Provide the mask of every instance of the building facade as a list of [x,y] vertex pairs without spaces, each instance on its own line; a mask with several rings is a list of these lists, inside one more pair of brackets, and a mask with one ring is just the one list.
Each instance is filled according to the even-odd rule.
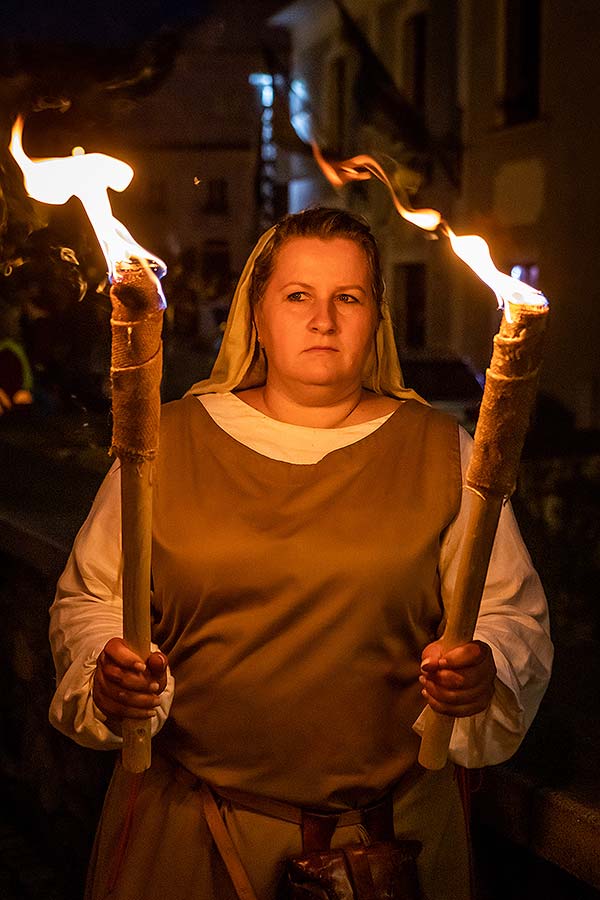
[[164,257],[169,267],[169,282],[182,265],[189,273],[191,269],[209,292],[229,292],[232,279],[239,274],[261,227],[259,195],[261,171],[261,96],[250,76],[265,69],[262,35],[265,30],[264,17],[233,2],[219,4],[215,12],[187,31],[171,71],[158,90],[147,97],[123,102],[116,114],[112,138],[116,155],[127,159],[137,173],[126,193],[114,197],[115,214],[128,223],[139,241]]
[[[596,249],[595,218],[600,192],[596,171],[600,134],[595,114],[600,98],[600,60],[593,40],[600,30],[600,7],[591,0],[577,0],[568,7],[546,0],[349,0],[342,3],[298,0],[275,15],[271,21],[290,30],[292,50],[289,85],[300,87],[316,141],[338,159],[361,153],[374,154],[409,192],[413,206],[434,206],[458,234],[477,233],[488,241],[496,267],[541,289],[551,302],[551,315],[540,390],[570,413],[579,428],[600,428],[600,366],[596,344],[600,336],[599,257]],[[308,154],[290,152],[287,159],[290,207],[294,210],[315,202],[330,202],[362,211],[371,221],[383,250],[389,296],[401,354],[450,354],[469,359],[478,370],[485,370],[500,319],[494,295],[454,256],[445,239],[434,240],[398,217],[382,184],[367,182],[333,191]],[[397,102],[380,103],[390,88],[361,40],[362,36],[399,91]],[[358,37],[345,20],[344,11],[358,29]],[[302,106],[295,90],[291,106]]]

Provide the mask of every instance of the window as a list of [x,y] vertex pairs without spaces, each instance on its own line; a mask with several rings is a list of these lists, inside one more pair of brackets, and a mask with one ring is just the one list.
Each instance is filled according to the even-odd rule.
[[510,275],[537,290],[539,290],[539,265],[530,262],[526,263],[520,262],[511,266]]
[[330,71],[331,85],[333,130],[332,139],[332,149],[343,157],[346,141],[346,130],[348,118],[347,93],[348,79],[347,62],[344,57],[338,56],[333,60]]
[[310,142],[313,136],[312,119],[310,109],[310,98],[308,88],[306,82],[302,79],[297,78],[292,80],[289,91],[289,102],[290,120],[293,127],[300,139],[306,143]]
[[403,74],[402,81],[404,90],[408,98],[416,109],[423,110],[425,106],[426,82],[427,32],[427,14],[423,12],[410,17],[404,22],[403,37]]
[[214,296],[224,293],[228,289],[231,277],[230,253],[228,242],[220,240],[207,240],[203,242],[201,258],[201,274],[209,292]]
[[384,3],[378,10],[378,25],[379,37],[378,44],[380,57],[388,72],[395,74],[396,70],[397,38],[397,26],[399,5],[397,0],[391,0],[391,2]]
[[208,179],[205,184],[206,190],[203,209],[204,213],[217,214],[224,214],[228,212],[228,184],[226,179],[222,178],[217,178],[213,179]]
[[261,124],[260,157],[256,179],[256,186],[258,206],[258,223],[260,228],[264,230],[274,223],[277,217],[275,200],[276,188],[276,173],[277,149],[273,134],[273,117],[276,87],[280,87],[277,76],[265,73],[252,73],[249,77],[250,83],[257,87],[259,93]]
[[166,198],[168,193],[166,179],[152,179],[147,182],[144,194],[143,203],[148,213],[156,215],[162,215],[167,213],[167,205]]
[[396,264],[394,274],[394,285],[400,308],[403,312],[403,321],[398,322],[398,329],[402,337],[404,345],[409,349],[419,350],[425,348],[426,332],[426,266],[421,263]]
[[540,0],[504,0],[504,94],[502,101],[505,125],[519,124],[537,118],[539,111],[540,26]]

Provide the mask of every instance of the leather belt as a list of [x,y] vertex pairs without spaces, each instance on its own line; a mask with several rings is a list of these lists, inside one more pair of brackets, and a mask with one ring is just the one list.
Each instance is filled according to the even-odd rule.
[[[261,796],[233,788],[223,788],[212,785],[207,785],[217,801],[229,802],[236,806],[261,815],[295,824],[301,828],[304,852],[309,852],[329,848],[331,839],[337,827],[361,825],[366,832],[366,839],[370,842],[394,839],[393,818],[393,791],[389,792],[382,798],[369,805],[354,809],[326,812],[322,810],[300,807],[283,801]],[[176,767],[176,779],[197,791],[206,782],[177,763],[173,763]]]
[[372,804],[360,808],[336,812],[325,812],[300,807],[277,800],[256,795],[230,788],[224,789],[211,786],[211,790],[216,797],[252,812],[298,825],[302,831],[302,840],[304,852],[309,852],[328,849],[334,832],[339,827],[354,825],[360,825],[365,829],[369,841],[393,840],[393,805],[391,793]]

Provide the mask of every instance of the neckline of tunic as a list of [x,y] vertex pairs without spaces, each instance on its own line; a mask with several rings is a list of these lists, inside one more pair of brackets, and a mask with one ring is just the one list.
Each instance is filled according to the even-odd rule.
[[361,423],[332,428],[319,428],[280,421],[249,405],[234,393],[204,395],[198,398],[218,426],[233,438],[262,455],[275,460],[304,465],[316,463],[328,453],[361,440],[382,425],[395,411]]
[[196,422],[208,429],[207,434],[214,451],[222,463],[232,468],[240,466],[245,460],[261,472],[261,477],[277,483],[301,484],[317,475],[322,476],[341,467],[362,468],[367,458],[371,458],[388,440],[388,433],[398,429],[398,423],[419,415],[419,411],[426,412],[429,408],[415,401],[406,400],[374,430],[357,441],[330,451],[315,463],[304,464],[292,463],[271,458],[253,449],[228,433],[217,423],[196,396],[189,395],[178,401],[189,406],[191,427]]

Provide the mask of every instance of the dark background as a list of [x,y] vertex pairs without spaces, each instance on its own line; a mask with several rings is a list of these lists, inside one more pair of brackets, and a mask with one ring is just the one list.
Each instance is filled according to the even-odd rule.
[[[1,700],[0,771],[3,800],[0,813],[0,898],[9,899],[77,900],[81,895],[86,863],[113,755],[83,750],[50,728],[46,720],[54,678],[47,639],[47,610],[73,538],[109,464],[110,410],[93,390],[87,395],[81,385],[84,369],[67,356],[56,363],[62,375],[70,371],[59,413],[37,406],[0,418],[0,598],[3,626],[0,641]],[[515,759],[473,780],[473,832],[481,900],[538,896],[584,900],[598,897],[597,873],[586,868],[588,856],[598,844],[600,791],[597,740],[600,712],[598,702],[600,626],[598,591],[600,571],[600,436],[576,431],[564,410],[539,406],[526,445],[514,504],[521,528],[548,595],[556,647],[555,673],[538,717]],[[183,30],[218,7],[219,3],[111,3],[91,8],[75,3],[36,4],[11,2],[3,4],[0,43],[0,134],[5,145],[14,113],[47,103],[32,126],[32,141],[53,145],[52,125],[63,97],[77,96],[71,115],[72,130],[81,133],[110,121],[111,107],[106,98],[151,93],[170,69]],[[4,198],[2,233],[5,250],[36,235],[34,215],[4,159],[1,175]],[[38,236],[36,263],[23,273],[23,283],[58,284],[57,295],[77,294],[80,287],[76,270],[48,253],[43,236]],[[214,348],[206,347],[196,356],[196,378],[210,368]],[[256,1],[247,14],[261,18],[284,4]],[[165,394],[175,393],[183,376],[174,368],[166,373]],[[53,340],[65,339],[64,323],[59,318]],[[92,315],[77,327],[95,328]],[[65,241],[71,222],[66,215]]]

